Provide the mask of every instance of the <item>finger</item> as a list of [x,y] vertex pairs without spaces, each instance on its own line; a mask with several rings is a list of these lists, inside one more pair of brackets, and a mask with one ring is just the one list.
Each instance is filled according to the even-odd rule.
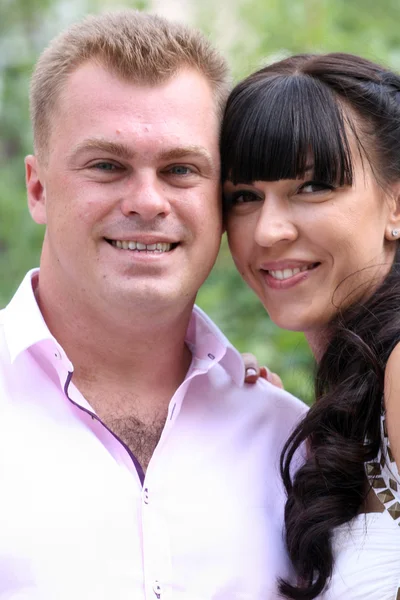
[[245,367],[245,383],[255,383],[258,379],[260,375],[260,370],[257,358],[253,354],[249,353],[242,353],[242,357]]
[[242,356],[243,361],[246,369],[251,368],[255,369],[258,373],[259,369],[259,364],[257,359],[256,356],[250,353],[243,353]]
[[248,383],[255,383],[258,379],[260,375],[259,370],[259,368],[251,367],[247,367],[245,373],[245,382]]

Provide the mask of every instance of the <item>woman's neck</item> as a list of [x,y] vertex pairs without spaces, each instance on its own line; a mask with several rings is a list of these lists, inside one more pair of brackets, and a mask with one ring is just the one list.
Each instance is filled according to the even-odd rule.
[[320,361],[326,349],[331,337],[332,329],[328,326],[322,329],[313,330],[305,332],[305,336],[312,352],[317,363]]

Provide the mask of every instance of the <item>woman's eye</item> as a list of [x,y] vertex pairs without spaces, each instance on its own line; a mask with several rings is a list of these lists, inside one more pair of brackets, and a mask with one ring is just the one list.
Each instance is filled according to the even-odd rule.
[[299,194],[309,194],[314,193],[331,191],[334,189],[332,185],[321,182],[313,181],[308,181],[301,186],[298,191]]
[[230,202],[231,205],[247,203],[260,201],[260,199],[258,195],[253,192],[249,190],[242,190],[240,191],[235,192],[231,195]]

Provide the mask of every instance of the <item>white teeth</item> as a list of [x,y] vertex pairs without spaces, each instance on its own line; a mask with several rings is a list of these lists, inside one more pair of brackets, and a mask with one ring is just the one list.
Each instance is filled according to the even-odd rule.
[[282,280],[284,279],[284,271],[278,270],[276,271],[270,271],[270,273],[273,277],[277,279]]
[[160,243],[144,244],[140,242],[132,241],[112,240],[111,243],[114,246],[120,249],[129,250],[145,251],[156,252],[167,252],[171,250],[172,244],[170,243]]
[[285,280],[290,278],[301,272],[307,271],[310,267],[311,266],[304,266],[300,268],[295,268],[291,269],[287,268],[283,270],[269,270],[268,273],[274,278],[278,280]]

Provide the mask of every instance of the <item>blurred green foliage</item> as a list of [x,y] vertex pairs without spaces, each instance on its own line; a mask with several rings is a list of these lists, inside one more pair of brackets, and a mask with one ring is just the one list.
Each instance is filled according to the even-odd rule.
[[[162,13],[166,14],[165,6],[171,4],[170,18],[185,18],[202,28],[229,57],[235,78],[239,78],[262,65],[292,53],[302,52],[343,51],[356,53],[386,64],[398,70],[400,66],[400,5],[397,0],[350,0],[220,0],[219,4],[211,0],[180,2],[185,9],[176,14],[176,2],[164,0]],[[28,93],[29,77],[34,61],[49,39],[63,27],[85,13],[116,6],[111,0],[0,0],[0,286],[0,305],[4,305],[9,299],[27,270],[38,264],[43,230],[31,221],[26,207],[23,157],[33,150],[28,112]],[[234,269],[225,240],[223,240],[220,256],[214,269],[198,297],[198,302],[215,320],[240,350],[253,352],[265,364],[280,374],[287,389],[309,402],[312,398],[312,379],[313,361],[303,335],[280,330],[272,324],[259,302],[246,287]],[[152,10],[151,0],[133,0],[122,5]]]

